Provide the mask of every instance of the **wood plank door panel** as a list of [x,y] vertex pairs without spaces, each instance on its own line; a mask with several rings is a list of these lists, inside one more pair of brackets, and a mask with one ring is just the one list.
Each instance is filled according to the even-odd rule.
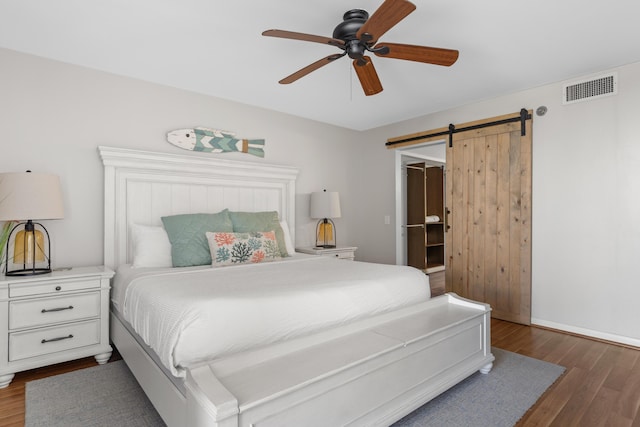
[[531,119],[526,124],[526,135],[522,136],[520,123],[509,123],[454,134],[452,147],[447,148],[446,161],[446,201],[449,212],[448,221],[450,228],[446,234],[446,290],[471,299],[488,303],[493,307],[493,317],[530,325],[531,290]]

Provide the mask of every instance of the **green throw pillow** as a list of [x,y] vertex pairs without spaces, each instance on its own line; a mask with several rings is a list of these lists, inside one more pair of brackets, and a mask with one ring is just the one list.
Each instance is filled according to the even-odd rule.
[[232,223],[234,232],[256,232],[275,231],[277,243],[282,257],[288,257],[289,255],[287,251],[282,228],[281,228],[277,211],[249,212],[237,212],[229,211],[229,215]]
[[162,217],[163,224],[171,243],[171,248],[172,262],[174,267],[181,267],[203,265],[211,264],[212,262],[209,246],[205,233],[221,231],[233,232],[233,224],[229,216],[229,211],[226,209],[218,213],[210,214],[205,213],[176,215],[172,216]]

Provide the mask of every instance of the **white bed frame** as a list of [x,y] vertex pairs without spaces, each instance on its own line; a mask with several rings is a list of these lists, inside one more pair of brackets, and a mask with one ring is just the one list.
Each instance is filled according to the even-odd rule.
[[[304,337],[208,362],[188,370],[186,379],[178,382],[154,361],[154,357],[117,316],[111,315],[111,340],[168,426],[256,426],[288,426],[389,425],[475,372],[489,373],[494,358],[490,350],[490,306],[447,294],[416,305]],[[298,170],[290,167],[221,160],[211,157],[155,153],[108,147],[98,147],[105,169],[105,264],[113,269],[132,260],[128,226],[133,223],[160,224],[162,215],[201,212],[216,212],[222,209],[251,211],[278,210],[281,220],[287,220],[293,240],[295,231],[295,182]]]

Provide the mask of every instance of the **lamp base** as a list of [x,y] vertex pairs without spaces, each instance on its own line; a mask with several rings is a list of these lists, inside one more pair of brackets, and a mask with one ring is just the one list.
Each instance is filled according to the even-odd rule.
[[318,221],[316,232],[316,247],[323,248],[336,248],[336,243],[335,226],[332,220],[328,218],[325,218]]
[[[20,222],[12,228],[7,239],[7,244],[3,262],[5,276],[26,276],[39,275],[51,273],[51,262],[49,255],[51,249],[49,233],[42,224],[29,220],[26,222]],[[17,233],[14,237],[14,243],[16,246],[11,257],[9,253],[11,237],[22,225],[25,229]],[[23,268],[11,269],[9,261],[10,257],[14,263]]]
[[24,269],[7,271],[5,272],[5,276],[27,276],[45,274],[51,273],[53,271],[49,268],[37,268],[33,269]]

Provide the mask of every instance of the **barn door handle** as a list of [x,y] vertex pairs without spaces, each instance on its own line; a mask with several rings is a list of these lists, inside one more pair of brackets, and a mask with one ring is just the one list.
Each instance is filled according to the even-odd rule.
[[445,231],[446,232],[451,228],[449,224],[449,219],[448,221],[449,214],[452,212],[447,208],[445,207],[444,225]]

